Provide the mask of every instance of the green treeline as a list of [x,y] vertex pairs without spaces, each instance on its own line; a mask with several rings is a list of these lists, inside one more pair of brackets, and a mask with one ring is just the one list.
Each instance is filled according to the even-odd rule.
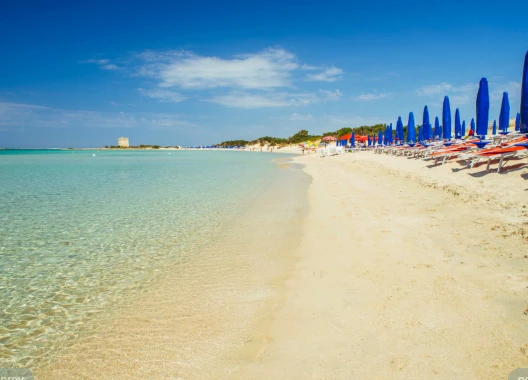
[[288,144],[298,144],[303,142],[316,140],[326,136],[333,136],[338,138],[349,133],[353,132],[357,135],[377,135],[379,131],[385,132],[386,124],[377,124],[370,126],[362,126],[354,128],[342,128],[336,131],[325,132],[321,135],[310,135],[307,130],[301,130],[292,136],[286,138],[282,138],[266,136],[251,141],[243,140],[235,140],[225,141],[217,145],[220,146],[244,146],[250,144],[257,144],[264,145],[268,144],[272,146]]

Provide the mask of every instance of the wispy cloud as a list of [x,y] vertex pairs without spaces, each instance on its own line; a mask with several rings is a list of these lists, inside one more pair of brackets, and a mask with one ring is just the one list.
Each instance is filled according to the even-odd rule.
[[346,126],[352,128],[367,125],[371,125],[386,122],[377,117],[369,117],[349,116],[345,116],[325,115],[324,118],[326,125],[330,124],[331,125],[340,128]]
[[184,116],[176,114],[146,113],[105,112],[78,110],[64,110],[38,105],[0,102],[0,126],[5,130],[23,127],[65,128],[147,128],[156,130],[192,127],[197,125],[184,119]]
[[362,94],[358,96],[353,98],[354,100],[361,101],[371,101],[378,100],[390,97],[394,94],[390,93],[377,93],[379,94],[373,93],[365,93],[367,94]]
[[143,95],[152,98],[156,99],[163,102],[173,102],[177,103],[182,101],[186,99],[186,97],[177,92],[165,89],[158,89],[158,88],[147,90],[142,88],[138,88],[138,91]]
[[288,119],[292,121],[309,121],[313,120],[313,118],[311,114],[301,115],[303,114],[293,113]]
[[[308,80],[313,81],[320,81],[333,82],[341,78],[342,73],[343,75],[343,70],[334,66],[332,66],[332,67],[324,69],[324,70],[318,73],[308,74],[306,76]],[[310,69],[312,69],[311,66]]]
[[206,101],[214,103],[221,104],[225,106],[237,108],[260,108],[277,107],[300,106],[327,101],[335,101],[340,99],[342,94],[337,88],[335,91],[321,90],[314,92],[297,93],[279,92],[273,92],[258,94],[243,92],[234,92],[224,95],[214,96]]
[[446,82],[441,82],[443,83],[423,86],[415,90],[416,95],[423,97],[437,97],[440,101],[445,95],[449,96],[452,103],[460,105],[466,104],[475,98],[478,88],[478,84],[468,83],[456,86]]
[[305,63],[299,68],[302,70],[310,71],[315,70],[316,70],[319,68],[316,66],[309,65]]
[[[441,101],[445,95],[449,96],[452,103],[459,105],[467,104],[471,102],[475,101],[478,90],[478,83],[467,83],[460,85],[453,85],[447,82],[443,82],[438,84],[423,86],[415,90],[416,95],[424,97],[438,97],[438,101]],[[501,83],[493,80],[489,80],[490,98],[493,102],[502,99],[503,92],[508,92],[511,98],[516,98],[520,92],[520,83],[511,81],[506,83]]]
[[108,70],[117,70],[121,69],[117,65],[113,63],[108,59],[87,59],[89,60],[80,61],[79,63],[95,64],[99,66],[101,69]]

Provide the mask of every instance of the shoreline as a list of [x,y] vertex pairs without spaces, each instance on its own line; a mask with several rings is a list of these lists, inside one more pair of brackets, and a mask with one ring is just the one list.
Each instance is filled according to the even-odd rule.
[[[482,175],[482,165],[468,171],[458,171],[455,163],[433,167],[428,162],[362,152],[322,158],[315,154],[295,156],[287,163],[276,163],[285,170],[301,170],[311,178],[306,182],[307,202],[303,214],[288,220],[282,232],[292,234],[278,248],[271,242],[276,236],[263,237],[285,220],[277,215],[273,220],[253,219],[246,231],[243,245],[233,245],[245,221],[232,230],[226,243],[236,255],[231,268],[222,268],[222,255],[212,262],[200,261],[195,270],[188,266],[168,286],[163,284],[134,304],[138,310],[126,311],[110,327],[108,332],[80,345],[38,375],[43,379],[73,373],[155,375],[160,377],[254,379],[354,378],[387,377],[398,379],[436,378],[440,379],[469,378],[489,379],[504,378],[516,368],[528,367],[528,317],[527,313],[528,279],[526,248],[528,213],[526,198],[528,171],[526,167],[504,174]],[[193,278],[193,291],[187,295],[205,303],[204,313],[186,312],[179,316],[182,295],[178,285],[186,272]],[[286,195],[295,198],[303,189],[277,186],[285,183],[285,177],[274,184],[274,191],[260,207],[264,210]],[[250,243],[262,238],[258,248]],[[152,310],[160,305],[161,314]],[[212,258],[219,253],[209,250]],[[255,287],[255,281],[265,285]]]
[[34,370],[39,379],[54,379],[58,377],[107,376],[149,377],[164,378],[171,377],[192,378],[226,378],[236,371],[241,353],[251,357],[258,348],[264,329],[260,318],[265,318],[282,298],[285,279],[289,276],[297,257],[290,255],[300,238],[299,219],[303,218],[306,208],[300,192],[307,188],[308,177],[299,166],[290,164],[290,158],[274,159],[277,170],[276,175],[266,187],[258,191],[256,198],[245,212],[223,228],[219,239],[203,247],[199,255],[174,267],[166,276],[161,277],[128,305],[118,310],[112,318],[102,321],[96,331],[88,334],[63,351],[53,360]]

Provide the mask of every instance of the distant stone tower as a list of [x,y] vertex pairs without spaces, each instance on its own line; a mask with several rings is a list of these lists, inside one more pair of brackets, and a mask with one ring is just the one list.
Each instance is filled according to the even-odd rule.
[[118,146],[121,147],[129,147],[129,138],[123,137],[119,137],[118,140]]

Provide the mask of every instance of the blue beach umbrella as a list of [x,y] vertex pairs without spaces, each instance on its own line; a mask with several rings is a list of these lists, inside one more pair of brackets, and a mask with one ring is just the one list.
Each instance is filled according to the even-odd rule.
[[409,115],[407,130],[407,142],[416,142],[416,131],[415,127],[414,116],[413,112],[410,112]]
[[497,125],[496,120],[494,120],[492,130],[492,134],[495,135],[497,134]]
[[458,107],[455,112],[455,137],[456,139],[460,139],[462,135],[462,130],[460,118],[460,113]]
[[429,139],[434,139],[434,134],[433,127],[431,123],[430,122],[428,126],[429,132],[428,131],[429,135]]
[[430,122],[429,118],[429,114],[427,104],[424,108],[423,115],[422,127],[423,129],[422,133],[423,135],[423,139],[427,140],[431,138],[429,135],[430,128],[429,127]]
[[465,136],[465,119],[462,123],[461,130],[461,136]]
[[510,108],[508,94],[509,93],[505,92],[504,91],[502,100],[500,113],[499,118],[499,128],[502,132],[507,133],[508,131],[510,112]]
[[470,127],[473,132],[473,134],[477,134],[476,133],[475,121],[474,118],[472,118]]
[[435,124],[434,135],[435,139],[440,139],[442,135],[440,126],[438,117],[435,117]]
[[515,131],[519,131],[520,129],[520,113],[517,113],[516,117],[515,126]]
[[353,132],[352,131],[350,141],[351,147],[354,147],[355,145],[355,133]]
[[381,145],[382,143],[383,138],[383,134],[381,130],[378,133],[378,142],[377,140],[378,145]]
[[443,109],[442,117],[443,133],[443,138],[449,140],[451,139],[451,116],[450,105],[448,96],[444,96]]
[[396,125],[396,137],[399,141],[398,142],[400,145],[403,141],[403,124],[400,116],[398,119]]
[[[488,83],[486,78],[482,78],[480,81],[479,88],[477,96],[476,105],[476,135],[478,135],[483,139],[487,133],[489,118],[489,105],[490,107],[489,96]],[[527,111],[528,114],[528,108]]]
[[523,71],[522,83],[521,94],[520,119],[520,133],[528,133],[528,51],[525,56]]
[[368,146],[371,146],[371,142],[370,135],[366,136],[368,137],[367,143],[368,141]]

